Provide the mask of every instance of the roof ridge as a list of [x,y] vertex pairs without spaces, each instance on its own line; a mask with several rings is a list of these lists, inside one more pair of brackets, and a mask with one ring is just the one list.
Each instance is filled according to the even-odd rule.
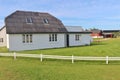
[[18,10],[14,11],[17,12],[24,12],[35,13],[42,13],[46,14],[44,13],[49,14],[48,12],[44,12],[32,11],[28,11]]

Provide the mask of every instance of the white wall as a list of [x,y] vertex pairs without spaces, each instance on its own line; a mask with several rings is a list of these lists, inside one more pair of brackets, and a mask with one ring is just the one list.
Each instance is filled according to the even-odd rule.
[[22,34],[9,34],[9,38],[8,36],[9,40],[9,43],[8,41],[9,45],[7,46],[9,46],[9,50],[12,51],[26,50],[41,49],[51,48],[64,47],[66,46],[65,34],[57,34],[57,41],[55,42],[49,42],[49,34],[35,34],[31,35],[33,36],[33,42],[31,43],[23,43],[22,40],[23,42],[22,38]]
[[93,38],[89,35],[91,34],[82,34],[82,38],[81,39],[83,44],[86,45],[90,45],[91,43],[92,41],[93,43]]
[[7,48],[9,48],[9,34],[6,35],[7,39],[6,37],[7,44]]
[[0,32],[0,38],[3,38],[3,42],[0,42],[0,47],[5,46],[7,46],[6,35],[6,27],[4,27]]
[[77,34],[69,34],[69,46],[75,46],[86,45],[90,45],[90,44],[92,41],[92,37],[88,34],[80,34],[81,36],[80,35],[80,40],[76,41],[75,39],[75,35]]

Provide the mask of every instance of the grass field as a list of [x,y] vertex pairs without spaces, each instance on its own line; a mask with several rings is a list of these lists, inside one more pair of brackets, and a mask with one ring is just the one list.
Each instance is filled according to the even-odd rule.
[[[13,60],[13,58],[11,57],[0,57],[0,80],[120,80],[119,74],[120,72],[120,62],[110,62],[109,66],[108,64],[107,66],[104,61],[77,61],[73,64],[71,64],[71,61],[57,60],[45,60],[42,62],[39,61],[39,59],[27,58],[17,58],[17,60]],[[42,53],[45,54],[64,55],[69,55],[86,56],[107,56],[105,55],[112,56],[120,56],[120,38],[116,38],[118,39],[112,39],[106,40],[99,42],[95,42],[90,46],[74,47],[66,48],[54,49],[40,50],[26,51],[22,51],[18,53],[31,53],[38,54]],[[0,52],[7,52],[9,51],[5,48],[0,48]]]

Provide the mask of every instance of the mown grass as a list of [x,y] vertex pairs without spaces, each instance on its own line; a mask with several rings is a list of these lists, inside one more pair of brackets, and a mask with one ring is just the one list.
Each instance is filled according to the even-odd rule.
[[[85,62],[81,62],[81,61],[74,63],[76,64],[71,64],[71,62],[69,61],[62,61],[52,60],[54,61],[49,60],[42,62],[36,59],[26,58],[19,58],[16,60],[15,61],[11,58],[5,58],[1,57],[0,60],[0,80],[118,80],[120,79],[119,75],[120,71],[120,65],[115,65],[112,61],[110,65],[105,65],[105,63],[101,62],[89,62],[91,63]],[[98,63],[102,63],[103,64],[98,64]]]
[[[73,64],[68,60],[56,60],[44,59],[41,63],[39,59],[27,58],[17,58],[17,60],[13,60],[13,58],[11,57],[0,57],[0,80],[120,80],[119,74],[120,72],[120,61],[116,62],[112,61],[107,65],[106,66],[105,61],[75,61],[75,63]],[[26,53],[41,54],[39,53],[45,54],[64,55],[69,55],[88,56],[107,56],[105,55],[112,56],[120,56],[120,38],[116,38],[118,39],[111,39],[99,42],[94,42],[91,46],[73,47],[68,48],[52,49],[40,50],[26,51],[22,51],[18,53]],[[0,48],[0,52],[7,52],[9,51],[5,48]]]

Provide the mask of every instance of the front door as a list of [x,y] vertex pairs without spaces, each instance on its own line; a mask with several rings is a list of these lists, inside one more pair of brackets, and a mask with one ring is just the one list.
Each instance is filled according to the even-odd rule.
[[67,41],[66,39],[67,43],[67,47],[69,47],[69,34],[67,34]]

